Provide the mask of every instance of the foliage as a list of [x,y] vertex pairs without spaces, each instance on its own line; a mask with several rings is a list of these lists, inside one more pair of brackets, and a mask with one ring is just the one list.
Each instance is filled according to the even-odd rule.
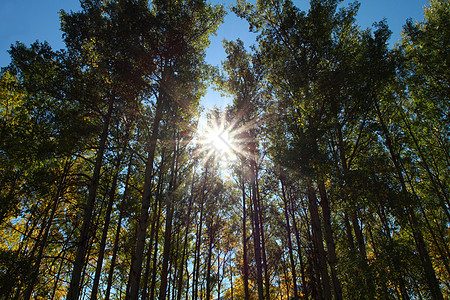
[[[256,44],[246,48],[242,40],[224,42],[226,57],[219,69],[207,65],[204,59],[210,36],[216,31],[225,13],[224,7],[199,0],[171,1],[110,1],[81,0],[81,12],[60,12],[61,25],[67,49],[55,52],[48,43],[14,44],[9,52],[12,62],[0,72],[0,299],[10,299],[260,299],[444,299],[450,296],[450,176],[449,87],[448,54],[450,7],[449,1],[430,0],[422,22],[407,20],[400,43],[390,48],[388,40],[391,33],[385,19],[362,31],[356,22],[359,4],[335,0],[311,1],[308,11],[302,11],[290,0],[238,2],[231,10],[249,23],[250,29],[258,35]],[[202,128],[200,100],[209,82],[234,101],[228,107],[209,110],[206,128]],[[225,140],[220,149],[213,141],[219,138]]]

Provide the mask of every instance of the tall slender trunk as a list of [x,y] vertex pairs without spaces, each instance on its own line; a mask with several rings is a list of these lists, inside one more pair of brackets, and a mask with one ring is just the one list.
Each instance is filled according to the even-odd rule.
[[264,298],[263,272],[262,267],[261,242],[260,240],[261,236],[259,218],[259,214],[258,207],[256,199],[256,191],[254,186],[254,182],[252,182],[252,202],[253,206],[252,213],[252,218],[254,230],[253,236],[254,240],[254,250],[255,254],[257,283],[258,299],[263,300]]
[[108,273],[107,286],[105,294],[105,299],[109,299],[112,286],[112,282],[113,278],[117,255],[119,248],[120,233],[121,229],[122,220],[124,216],[124,205],[128,196],[129,188],[129,182],[131,175],[131,170],[132,166],[133,156],[131,155],[129,159],[125,181],[125,185],[122,200],[119,206],[119,215],[115,235],[112,252],[112,256],[109,271]]
[[[206,284],[206,300],[210,300],[211,298],[212,283],[211,282],[211,270],[212,266],[211,262],[212,260],[213,240],[213,236],[214,234],[210,232],[209,237],[208,247],[207,260]],[[214,224],[210,225],[214,227]],[[214,229],[209,229],[212,230]]]
[[341,284],[338,278],[336,270],[337,258],[335,246],[331,224],[331,209],[330,209],[328,197],[324,183],[322,180],[318,180],[318,185],[319,193],[321,200],[320,204],[322,208],[323,219],[325,239],[327,246],[328,264],[329,262],[331,276],[333,285],[334,297],[338,300],[342,300],[342,289]]
[[[440,259],[442,260],[446,270],[449,275],[450,275],[450,267],[448,259],[449,255],[449,252],[444,250],[439,243],[435,232],[432,227],[428,217],[422,203],[421,202],[419,197],[415,190],[411,177],[409,176],[407,172],[405,172],[405,175],[412,192],[416,199],[418,203],[418,206],[423,216],[426,226],[427,226],[432,238],[434,242],[434,244],[439,254]],[[445,241],[443,237],[442,239],[444,247],[446,247],[446,250],[448,249]],[[441,234],[442,234],[442,232],[438,230]]]
[[81,289],[81,276],[88,247],[91,233],[90,230],[97,191],[100,179],[100,174],[109,131],[109,127],[114,104],[114,100],[112,96],[109,100],[107,113],[105,117],[98,147],[91,183],[89,187],[88,198],[85,206],[82,226],[79,240],[77,244],[77,250],[72,271],[70,284],[66,299],[69,300],[78,300]]
[[449,213],[450,202],[449,198],[446,192],[446,188],[443,186],[441,181],[438,176],[434,176],[432,173],[426,158],[422,151],[419,143],[412,129],[408,119],[403,112],[402,114],[403,120],[406,126],[416,148],[418,154],[421,160],[423,166],[430,180],[435,191],[436,195],[439,200],[439,204],[440,204],[447,218],[447,222],[450,222],[450,211]]
[[293,226],[297,244],[297,251],[299,259],[300,265],[300,271],[302,282],[302,289],[304,297],[305,298],[307,299],[309,294],[309,290],[308,290],[306,282],[305,265],[303,259],[303,254],[301,250],[302,245],[296,219],[294,212],[293,200],[292,197],[289,197],[290,209]]
[[[58,285],[61,277],[63,264],[62,261],[59,265],[58,271],[55,279],[54,282],[51,294],[50,299],[55,299],[55,296],[58,289]],[[64,255],[60,255],[63,257],[64,257]]]
[[157,239],[159,228],[159,221],[160,215],[159,210],[162,200],[162,193],[164,178],[164,166],[166,159],[166,149],[164,146],[161,151],[161,162],[160,162],[158,178],[156,189],[156,198],[153,203],[151,213],[152,219],[150,229],[150,239],[148,243],[148,248],[146,258],[146,266],[144,274],[142,291],[141,292],[141,300],[147,300],[149,296],[148,287],[149,280],[150,274],[152,269],[152,278],[150,286],[151,292],[151,299],[154,299],[154,290],[155,286],[152,282],[156,282],[156,261],[152,261],[157,252]]
[[[291,299],[290,292],[290,285],[289,283],[290,279],[290,275],[288,271],[289,268],[288,268],[285,255],[286,255],[284,251],[281,258],[280,257],[280,262],[282,265],[283,274],[285,285],[284,283],[284,287],[287,299]],[[283,289],[282,288],[281,283],[278,287],[279,290]],[[293,298],[296,296],[294,295],[292,298]]]
[[[174,210],[174,202],[175,192],[177,185],[177,169],[176,165],[178,153],[178,146],[177,148],[178,140],[172,144],[174,144],[173,154],[169,187],[169,194],[166,200],[166,220],[164,236],[163,258],[160,281],[160,289],[159,300],[166,300],[166,292],[168,280],[168,269],[170,256],[172,245],[172,225]],[[174,133],[174,138],[176,135]]]
[[351,221],[355,234],[357,245],[358,260],[359,268],[361,272],[357,275],[362,276],[367,290],[367,296],[371,299],[373,299],[375,295],[375,287],[373,283],[373,279],[370,273],[369,266],[367,260],[365,241],[362,229],[360,225],[360,222],[357,216],[357,211],[358,210],[354,209],[350,216]]
[[350,220],[348,214],[344,212],[344,225],[346,230],[346,234],[347,238],[348,246],[349,247],[352,254],[352,255],[356,257],[356,250],[353,236],[352,232],[352,228],[350,222]]
[[199,222],[197,226],[196,239],[196,244],[194,256],[193,284],[192,293],[192,299],[197,300],[198,296],[198,287],[200,271],[200,250],[202,237],[203,217],[204,205],[206,194],[206,187],[208,175],[208,166],[209,162],[206,162],[204,181],[202,187],[201,193],[202,193],[200,204],[200,213]]
[[[433,298],[436,299],[443,299],[443,296],[429,255],[420,227],[416,214],[411,205],[406,204],[405,211],[408,217],[408,221],[410,225],[416,245],[416,248],[419,254],[420,259],[425,272],[427,284]],[[394,165],[402,190],[402,192],[406,199],[410,198],[405,181],[400,160],[397,156],[391,138],[390,133],[385,123],[378,104],[375,100],[374,104],[377,116],[380,122],[382,128],[386,146],[389,152],[392,162]]]
[[325,251],[323,243],[323,237],[320,218],[318,209],[316,193],[313,187],[311,179],[307,179],[307,183],[308,205],[310,213],[311,219],[312,237],[314,249],[317,261],[317,265],[320,276],[321,277],[323,297],[325,299],[332,299],[331,289],[327,266],[327,260]]
[[155,293],[157,278],[157,265],[159,238],[160,224],[161,220],[163,195],[164,173],[164,163],[166,160],[166,149],[167,148],[163,147],[161,155],[160,171],[159,174],[157,187],[156,192],[156,198],[153,206],[152,217],[153,215],[150,234],[149,250],[148,255],[152,255],[152,264],[152,273],[151,271],[152,276],[150,288],[150,300],[155,300]]
[[189,281],[190,283],[189,279],[190,279],[188,268],[188,261],[186,261],[186,265],[185,267],[188,273],[186,277],[186,284],[185,295],[185,299],[188,300],[189,298]]
[[263,209],[261,203],[261,199],[259,191],[258,178],[258,172],[255,166],[255,173],[256,194],[256,198],[258,209],[259,222],[260,226],[261,238],[261,244],[262,260],[264,273],[265,295],[266,300],[270,300],[270,282],[268,266],[266,250],[265,243],[264,222],[263,217]]
[[[152,223],[150,229],[151,234],[150,235],[150,240],[148,243],[145,266],[145,269],[142,281],[143,281],[143,284],[141,292],[141,299],[143,300],[147,300],[149,295],[148,290],[148,286],[150,274],[152,258],[153,243],[153,239],[154,235],[153,236],[154,225],[156,222],[155,217],[156,219],[156,212],[157,208],[154,204],[152,210]],[[156,204],[156,200],[155,203]]]
[[[87,293],[86,284],[84,284],[84,279],[86,276],[90,278],[86,271],[88,266],[89,266],[90,255],[94,244],[93,239],[94,241],[94,236],[91,237],[92,240],[88,243],[88,247],[86,253],[85,261],[83,263],[82,275],[80,279],[81,287],[80,294],[81,294],[81,299],[85,299],[87,298],[86,293]],[[106,195],[103,195],[103,199],[100,201],[100,206],[97,211],[94,212],[94,216],[98,216],[95,220],[95,222],[92,227],[93,228],[92,232],[96,233],[100,221],[105,202]],[[82,295],[81,292],[83,293]]]
[[[132,258],[132,262],[129,274],[129,287],[126,293],[126,300],[137,300],[139,293],[139,286],[142,269],[145,244],[149,217],[149,213],[148,213],[152,197],[152,185],[151,185],[153,174],[153,167],[155,156],[157,140],[159,135],[159,128],[163,113],[164,92],[161,87],[160,95],[158,95],[156,105],[155,115],[152,128],[152,133],[149,146],[145,168],[144,183],[144,187],[142,199],[141,212],[137,228],[135,252]],[[160,87],[165,84],[160,83]]]
[[[350,212],[355,209],[349,207],[349,213],[345,211],[344,212],[343,220],[345,228],[347,241],[347,247],[349,250],[349,261],[359,261],[359,267],[350,269],[348,276],[353,279],[351,280],[355,283],[352,285],[358,287],[364,284],[361,279],[361,272],[364,272],[364,266],[361,262],[362,256],[356,247],[352,231],[352,227],[355,232],[355,235],[358,235],[360,228],[356,226],[354,221],[351,225],[349,214],[354,214]],[[352,216],[352,222],[354,219]]]
[[247,253],[247,236],[246,229],[247,217],[246,204],[245,187],[245,183],[243,177],[242,180],[242,184],[241,188],[242,192],[243,217],[242,222],[243,229],[242,233],[243,255],[243,270],[244,292],[244,298],[245,300],[249,300],[250,299],[249,290],[249,271]]
[[184,264],[186,259],[188,242],[188,238],[191,222],[191,213],[194,200],[194,193],[193,188],[194,186],[195,170],[192,177],[191,192],[191,193],[189,198],[187,216],[186,214],[187,220],[187,222],[185,230],[184,243],[183,247],[181,260],[180,264],[180,268],[178,280],[178,287],[177,300],[181,300],[183,284],[184,268],[185,268]]
[[40,242],[40,246],[36,261],[33,266],[33,269],[30,282],[24,294],[24,299],[31,299],[33,289],[36,284],[39,271],[41,263],[43,258],[44,250],[47,245],[48,238],[51,227],[58,207],[59,201],[62,196],[64,192],[64,187],[66,176],[69,170],[70,166],[69,162],[65,162],[63,173],[61,176],[58,184],[57,189],[56,195],[52,206],[50,215],[46,224],[42,239]]
[[200,271],[200,249],[202,237],[203,217],[203,201],[202,199],[200,210],[199,223],[197,224],[196,241],[196,245],[194,257],[194,262],[193,287],[192,298],[193,300],[197,300],[198,298],[198,290]]
[[141,292],[141,296],[142,300],[147,300],[149,296],[148,287],[149,280],[150,274],[150,267],[152,264],[152,278],[150,286],[150,299],[154,299],[155,288],[156,282],[156,258],[158,251],[158,241],[159,221],[161,208],[163,183],[164,179],[164,166],[166,159],[166,149],[164,146],[161,151],[161,160],[159,168],[158,181],[156,188],[156,198],[153,202],[151,214],[152,218],[152,222],[150,228],[150,240],[148,243],[146,266],[144,274],[142,291]]
[[252,219],[254,231],[253,233],[256,270],[257,285],[258,297],[259,300],[264,300],[263,268],[262,263],[261,238],[261,230],[259,205],[257,197],[256,170],[255,151],[255,146],[251,145],[250,155],[251,159],[250,164],[250,177],[251,197],[251,201],[253,205],[252,214]]
[[234,300],[234,292],[233,285],[234,287],[233,282],[233,273],[231,264],[231,262],[229,266],[230,280],[230,284],[231,300]]
[[[350,213],[352,223],[358,245],[358,252],[359,256],[358,259],[361,272],[356,271],[358,277],[362,275],[364,279],[365,288],[367,291],[366,295],[371,299],[374,299],[375,295],[375,288],[371,274],[368,265],[365,244],[363,233],[359,224],[357,217],[357,211],[356,207],[352,206]],[[337,127],[338,143],[339,152],[343,175],[345,179],[349,173],[350,165],[350,159],[347,159],[343,138],[342,128],[339,124]],[[349,224],[348,216],[345,214],[346,229],[351,253],[354,254],[355,250],[352,236],[351,235],[351,231]],[[327,200],[325,187],[323,182],[319,185],[319,189],[322,187],[323,193]],[[329,208],[324,210],[324,218],[326,211],[329,215]],[[325,207],[329,207],[328,201],[324,202]],[[361,125],[362,126],[366,123],[365,117]],[[354,191],[350,190],[349,193],[354,194]],[[349,202],[349,199],[343,199],[348,202]],[[334,249],[334,241],[332,246]],[[335,255],[335,250],[332,251]],[[331,258],[329,259],[333,260],[335,259]]]
[[217,263],[217,275],[219,279],[218,280],[217,297],[217,299],[220,299],[221,297],[221,285],[224,277],[225,271],[225,264],[226,252],[224,255],[222,271],[222,277],[220,277],[220,252],[218,252]]
[[162,186],[157,195],[155,210],[157,209],[154,221],[156,220],[153,230],[152,236],[154,236],[153,241],[154,245],[153,246],[152,271],[152,277],[150,291],[150,300],[155,300],[155,293],[157,278],[157,270],[158,264],[157,266],[158,250],[158,238],[160,227],[162,208]]
[[91,300],[96,300],[97,296],[100,279],[103,263],[104,254],[106,246],[106,242],[110,224],[113,205],[115,201],[115,197],[119,172],[119,166],[122,159],[120,156],[117,160],[116,169],[111,185],[109,193],[109,200],[107,208],[105,215],[104,225],[101,239],[99,247],[99,256],[97,262],[95,274],[92,288],[91,293]]
[[293,289],[294,293],[293,300],[298,300],[298,290],[297,283],[296,268],[294,260],[292,241],[291,234],[291,230],[288,209],[288,202],[285,191],[285,185],[282,180],[280,180],[281,184],[283,202],[284,206],[284,211],[286,226],[288,241],[288,245],[289,257],[291,265],[291,269],[293,285]]

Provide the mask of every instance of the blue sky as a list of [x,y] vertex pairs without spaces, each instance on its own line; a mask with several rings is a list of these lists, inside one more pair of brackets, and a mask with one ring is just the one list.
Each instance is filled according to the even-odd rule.
[[[10,60],[7,51],[17,40],[28,45],[37,40],[49,42],[54,50],[64,48],[60,28],[58,12],[62,9],[69,11],[76,11],[80,10],[79,0],[0,0],[0,67],[6,66]],[[423,20],[423,8],[427,1],[423,0],[360,0],[361,6],[357,18],[359,25],[363,28],[370,27],[373,23],[386,18],[393,33],[391,44],[395,43],[400,37],[400,32],[408,17],[417,20]],[[248,45],[254,42],[254,35],[248,32],[248,24],[231,13],[226,16],[225,21],[218,30],[217,35],[212,38],[210,47],[207,53],[207,61],[212,64],[219,65],[221,61],[225,59],[225,53],[222,47],[222,39],[233,40],[240,38]],[[220,106],[229,100],[220,98],[219,94],[210,89],[203,102],[205,106],[209,107],[214,104]],[[303,9],[307,9],[309,1],[301,0],[293,0],[296,5]],[[218,1],[214,0],[211,3],[222,3],[227,7],[233,4],[235,0]],[[346,0],[344,4],[350,2]]]

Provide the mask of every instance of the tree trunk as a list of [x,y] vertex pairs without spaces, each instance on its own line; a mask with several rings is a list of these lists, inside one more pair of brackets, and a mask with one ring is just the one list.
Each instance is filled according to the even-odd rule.
[[[405,211],[407,213],[408,219],[413,235],[416,244],[416,248],[419,254],[425,273],[428,286],[432,296],[435,299],[443,299],[443,296],[439,286],[439,283],[437,278],[423,237],[416,214],[411,205],[406,204]],[[376,112],[382,128],[386,146],[389,152],[402,188],[402,192],[406,199],[410,198],[407,189],[402,170],[402,167],[399,159],[394,149],[390,134],[382,116],[378,103],[374,101]]]
[[[448,274],[450,275],[450,266],[448,261],[449,253],[448,251],[444,251],[441,247],[439,243],[435,232],[432,227],[428,217],[419,197],[415,191],[414,186],[412,180],[408,174],[409,173],[405,172],[405,175],[412,192],[416,199],[418,203],[419,208],[423,216],[426,226],[427,226],[435,245],[435,246],[444,265]],[[441,235],[442,241],[444,241],[443,244],[446,249],[444,250],[448,250],[445,240],[442,235],[442,232],[438,230],[438,231]]]
[[312,238],[315,253],[317,260],[317,265],[320,276],[321,277],[323,297],[325,299],[332,299],[330,282],[328,272],[327,265],[326,261],[327,261],[326,255],[323,243],[323,238],[320,218],[318,209],[316,193],[313,187],[310,179],[307,179],[307,184],[308,204],[311,218]]
[[[160,226],[162,207],[163,186],[164,180],[163,163],[165,160],[165,148],[163,147],[161,156],[161,160],[160,169],[157,187],[156,193],[156,197],[155,202],[153,206],[152,221],[150,234],[149,251],[148,255],[152,255],[152,277],[150,289],[150,300],[155,300],[155,292],[157,277],[157,268],[158,246],[158,238]],[[153,253],[151,251],[153,248]]]
[[206,186],[208,174],[208,166],[209,162],[206,162],[204,182],[203,183],[201,193],[202,193],[200,205],[200,213],[199,222],[197,226],[196,237],[196,244],[194,256],[193,283],[192,299],[197,300],[198,296],[198,289],[200,269],[200,250],[202,237],[203,217],[204,203],[206,195]]
[[291,216],[295,235],[297,244],[297,251],[299,259],[300,265],[300,269],[302,280],[302,288],[303,294],[305,299],[308,299],[309,291],[307,287],[306,280],[305,267],[303,259],[303,254],[301,250],[302,245],[298,228],[296,218],[294,212],[294,205],[292,197],[289,197],[288,200],[289,200]]
[[129,275],[129,280],[130,284],[125,296],[127,300],[137,300],[139,293],[139,286],[142,269],[146,235],[147,231],[149,215],[148,213],[152,197],[152,185],[151,185],[153,174],[153,167],[155,156],[156,146],[159,133],[160,122],[162,118],[163,108],[163,92],[161,91],[157,100],[154,121],[153,120],[152,133],[145,168],[144,187],[142,201],[141,212],[137,229],[136,238],[136,243],[135,252],[132,258],[132,262]]
[[175,167],[177,159],[177,143],[179,142],[174,142],[173,156],[172,160],[170,180],[169,187],[169,193],[166,199],[166,220],[164,236],[163,258],[160,281],[160,289],[159,300],[166,300],[166,293],[168,278],[168,269],[170,256],[172,245],[172,223],[174,211],[174,192],[177,186],[177,168]]
[[264,273],[265,295],[266,300],[270,300],[270,280],[268,272],[268,265],[266,251],[265,242],[263,214],[262,212],[261,199],[259,191],[258,178],[258,171],[256,171],[255,181],[256,185],[256,197],[258,208],[259,222],[260,226],[261,238],[261,246],[262,258]]
[[243,229],[242,233],[243,255],[243,270],[244,292],[244,300],[248,300],[250,299],[249,290],[249,276],[248,272],[249,270],[247,256],[247,235],[246,231],[247,215],[246,206],[245,187],[245,183],[243,177],[242,179],[242,183],[241,187],[242,193],[243,216],[242,223]]
[[152,233],[154,246],[152,247],[154,248],[152,262],[152,277],[150,291],[150,300],[154,300],[155,298],[155,292],[157,277],[157,268],[158,246],[158,233],[160,229],[161,214],[162,208],[162,191],[160,191],[157,196],[157,203],[155,207],[155,211],[157,208],[157,212],[155,216],[154,222],[156,221],[153,231],[155,233]]
[[197,224],[196,239],[196,244],[194,256],[193,284],[192,282],[193,287],[192,298],[193,300],[197,300],[198,298],[198,290],[200,271],[200,250],[201,242],[202,236],[201,238],[203,223],[203,201],[202,201],[200,209],[199,223]]
[[[263,300],[264,298],[263,272],[262,263],[261,240],[260,215],[258,202],[257,198],[256,171],[256,163],[253,158],[250,164],[250,172],[251,198],[253,206],[252,217],[254,231],[253,235],[254,241],[254,247],[256,267],[257,283],[258,299]],[[254,157],[254,151],[250,151],[250,156]]]
[[89,246],[88,244],[91,234],[90,230],[97,191],[100,179],[100,174],[109,131],[109,127],[114,104],[113,98],[109,99],[107,114],[104,121],[101,135],[93,171],[92,181],[89,187],[88,199],[84,211],[84,215],[79,240],[77,246],[77,251],[73,265],[70,284],[66,300],[78,300],[81,289],[81,276],[87,250]]
[[293,249],[291,235],[291,230],[289,217],[288,210],[288,202],[285,191],[285,186],[282,179],[281,181],[280,179],[281,184],[282,194],[284,206],[284,212],[286,224],[287,233],[288,241],[288,248],[290,261],[291,265],[291,269],[294,295],[292,299],[294,300],[298,300],[298,290],[297,283],[296,268],[294,260]]
[[[207,264],[206,283],[206,300],[210,300],[211,298],[212,283],[211,282],[211,274],[212,262],[211,264],[212,259],[213,241],[213,233],[210,233],[209,236],[208,250],[207,257]],[[215,229],[211,229],[209,230],[213,230]],[[214,224],[211,225],[214,226]]]
[[450,201],[445,189],[443,186],[441,181],[438,176],[434,176],[432,173],[428,163],[418,142],[414,133],[411,128],[408,118],[402,113],[403,120],[408,129],[408,131],[412,139],[422,163],[425,170],[430,180],[435,191],[436,195],[439,200],[439,204],[440,204],[447,218],[447,222],[450,222],[450,213],[448,207],[450,207]]
[[[58,273],[57,273],[55,281],[53,285],[52,292],[50,298],[51,299],[55,299],[55,296],[58,288],[58,284],[60,280],[62,271],[63,263],[61,262],[58,269]],[[64,255],[60,255],[63,257],[64,257]]]
[[24,299],[28,300],[31,298],[33,289],[36,284],[41,262],[43,257],[45,247],[46,247],[50,230],[58,207],[59,201],[62,196],[64,192],[64,187],[66,176],[69,170],[70,166],[69,162],[66,162],[64,168],[63,173],[58,184],[57,190],[50,215],[48,219],[48,222],[45,227],[45,232],[43,233],[43,237],[40,242],[40,246],[36,261],[33,266],[33,269],[30,282],[24,294]]
[[91,300],[96,300],[97,298],[98,287],[99,285],[103,262],[104,254],[106,246],[106,242],[111,218],[111,214],[113,206],[115,199],[117,184],[119,173],[119,167],[122,159],[122,155],[117,159],[116,170],[111,185],[109,196],[109,200],[107,208],[105,215],[104,226],[99,248],[99,256],[97,260],[97,264],[93,284],[91,294]]
[[112,286],[112,282],[113,278],[117,255],[119,249],[119,245],[121,226],[122,221],[124,214],[124,205],[128,196],[129,188],[129,182],[131,174],[131,170],[133,158],[131,154],[129,161],[127,169],[127,174],[125,180],[125,185],[122,199],[121,203],[119,207],[119,215],[115,235],[113,246],[112,253],[111,263],[108,275],[106,292],[105,293],[105,299],[109,299]]
[[231,262],[229,266],[230,280],[230,284],[231,284],[230,288],[231,296],[231,300],[234,300],[234,296],[233,281],[233,273],[231,264]]
[[162,193],[164,178],[163,170],[166,159],[165,153],[166,148],[164,146],[161,151],[161,163],[160,161],[158,180],[156,190],[156,198],[153,204],[152,211],[151,210],[152,221],[150,231],[150,239],[148,243],[147,257],[146,264],[146,268],[143,281],[142,296],[142,300],[146,300],[149,296],[148,289],[148,285],[150,273],[150,266],[152,266],[152,278],[150,286],[150,299],[154,300],[154,296],[156,281],[156,264],[158,248],[158,236],[160,216],[161,212],[162,200]]
[[338,278],[336,270],[337,259],[331,224],[331,209],[330,209],[328,197],[324,183],[322,180],[319,180],[318,185],[319,193],[321,200],[320,205],[321,203],[322,210],[324,227],[325,239],[327,246],[328,262],[330,266],[330,271],[333,284],[334,297],[338,300],[342,300],[342,289],[341,284]]
[[217,275],[219,279],[218,280],[217,297],[217,299],[220,299],[221,297],[221,285],[224,277],[225,271],[225,265],[226,253],[225,253],[223,261],[222,273],[222,277],[220,277],[220,252],[218,252],[217,263]]
[[186,256],[187,254],[188,238],[191,222],[191,213],[194,200],[194,192],[193,188],[194,186],[195,170],[193,173],[191,187],[191,193],[189,198],[187,215],[187,225],[186,223],[184,242],[182,255],[180,265],[179,277],[178,282],[178,287],[177,300],[181,300],[183,284],[184,269],[185,259],[187,262]]

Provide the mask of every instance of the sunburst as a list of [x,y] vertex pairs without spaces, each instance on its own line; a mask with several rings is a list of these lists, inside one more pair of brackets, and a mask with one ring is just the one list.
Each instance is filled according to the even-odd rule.
[[241,124],[239,116],[232,120],[227,120],[225,113],[219,113],[216,111],[213,117],[209,114],[207,121],[200,126],[198,131],[199,143],[198,151],[203,154],[203,162],[206,162],[212,159],[217,162],[221,162],[229,166],[235,163],[240,159],[250,159],[254,154],[249,151],[249,146],[253,141],[253,139],[249,138],[249,131],[256,127],[254,122],[249,122],[244,125],[239,125]]
[[217,128],[211,127],[213,128],[208,128],[206,134],[206,142],[210,144],[215,150],[216,151],[221,154],[224,153],[230,153],[231,150],[232,152],[232,145],[233,141],[228,131],[222,128]]
[[237,158],[239,151],[235,133],[231,129],[229,122],[225,118],[224,114],[216,112],[215,116],[208,115],[207,120],[200,125],[198,131],[198,139],[199,145],[198,149],[199,153],[204,153],[201,155],[204,163],[212,159],[217,162],[228,164],[232,164]]
[[212,158],[216,161],[220,161],[228,164],[232,163],[237,159],[238,149],[236,142],[237,142],[233,133],[228,129],[219,124],[215,123],[207,126],[207,127],[201,134],[202,146],[201,144],[202,151],[207,153],[205,160]]

